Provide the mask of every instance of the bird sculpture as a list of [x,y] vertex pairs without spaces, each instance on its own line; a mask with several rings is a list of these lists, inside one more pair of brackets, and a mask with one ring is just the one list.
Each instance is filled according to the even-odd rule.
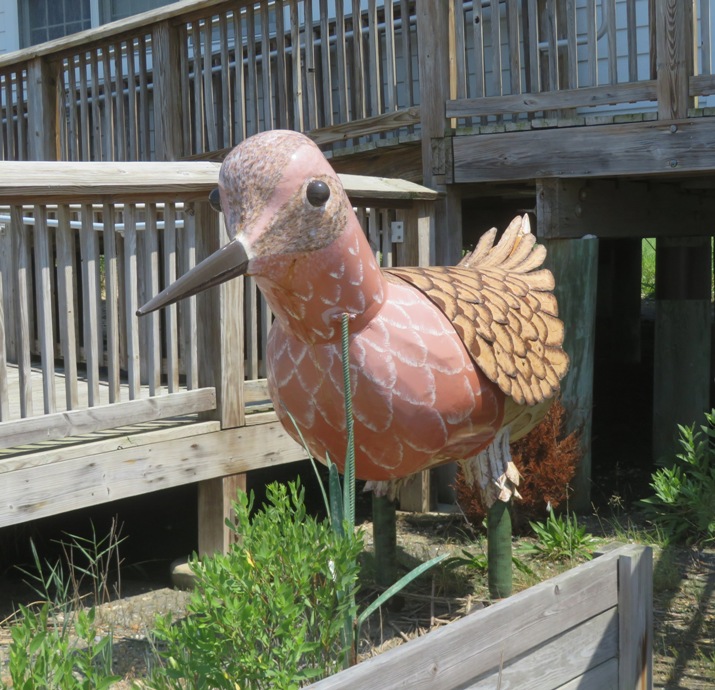
[[274,130],[247,138],[226,157],[219,176],[220,201],[230,241],[148,302],[138,313],[147,313],[241,274],[253,276],[275,316],[267,344],[267,380],[277,415],[288,433],[299,440],[293,419],[313,456],[341,464],[347,450],[341,351],[341,320],[349,314],[349,350],[354,430],[355,474],[384,493],[408,475],[451,461],[462,461],[466,475],[478,484],[487,507],[497,500],[508,501],[517,489],[519,474],[509,455],[509,443],[527,433],[544,416],[569,365],[562,347],[564,330],[558,314],[552,274],[542,266],[546,252],[531,233],[527,216],[515,218],[495,245],[496,229],[489,230],[457,267],[380,268],[339,179],[317,146],[298,132]]

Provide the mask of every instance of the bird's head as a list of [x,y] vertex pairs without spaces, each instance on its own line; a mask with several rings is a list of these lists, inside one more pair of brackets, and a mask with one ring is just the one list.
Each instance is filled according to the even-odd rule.
[[[271,265],[279,261],[317,251],[330,245],[345,229],[351,207],[339,178],[316,145],[302,134],[291,131],[273,130],[256,135],[239,144],[226,158],[221,168],[219,179],[220,208],[224,213],[230,241],[145,304],[137,313],[145,314],[243,274],[260,275]],[[213,202],[216,208],[219,202],[214,194]]]

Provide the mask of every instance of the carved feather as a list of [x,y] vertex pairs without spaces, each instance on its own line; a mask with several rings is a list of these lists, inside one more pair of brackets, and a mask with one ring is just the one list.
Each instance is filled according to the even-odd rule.
[[559,390],[559,382],[568,369],[568,357],[563,350],[564,327],[559,319],[556,299],[552,292],[554,285],[553,274],[542,266],[546,252],[531,233],[527,216],[514,218],[498,243],[494,244],[497,233],[494,227],[482,236],[473,252],[465,256],[457,267],[440,267],[390,268],[385,270],[415,286],[440,308],[453,324],[475,362],[489,379],[518,405],[541,405]]

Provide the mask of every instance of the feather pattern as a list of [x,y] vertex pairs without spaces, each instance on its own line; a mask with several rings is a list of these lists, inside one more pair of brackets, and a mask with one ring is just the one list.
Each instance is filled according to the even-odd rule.
[[453,324],[473,359],[487,377],[518,405],[539,405],[552,397],[559,389],[559,383],[568,370],[568,355],[563,351],[564,325],[559,319],[552,272],[541,267],[547,252],[531,233],[527,216],[514,218],[495,246],[496,230],[492,229],[483,235],[474,251],[454,267],[391,268],[386,270],[417,288],[439,307]]

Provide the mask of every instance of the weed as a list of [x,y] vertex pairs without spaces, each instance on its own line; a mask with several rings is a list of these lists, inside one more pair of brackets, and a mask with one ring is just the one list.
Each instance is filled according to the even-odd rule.
[[529,522],[537,538],[537,542],[524,547],[524,552],[543,559],[556,561],[580,558],[590,559],[592,555],[590,547],[594,539],[587,531],[585,526],[579,525],[577,515],[570,513],[557,516],[549,506],[549,514],[545,522]]

